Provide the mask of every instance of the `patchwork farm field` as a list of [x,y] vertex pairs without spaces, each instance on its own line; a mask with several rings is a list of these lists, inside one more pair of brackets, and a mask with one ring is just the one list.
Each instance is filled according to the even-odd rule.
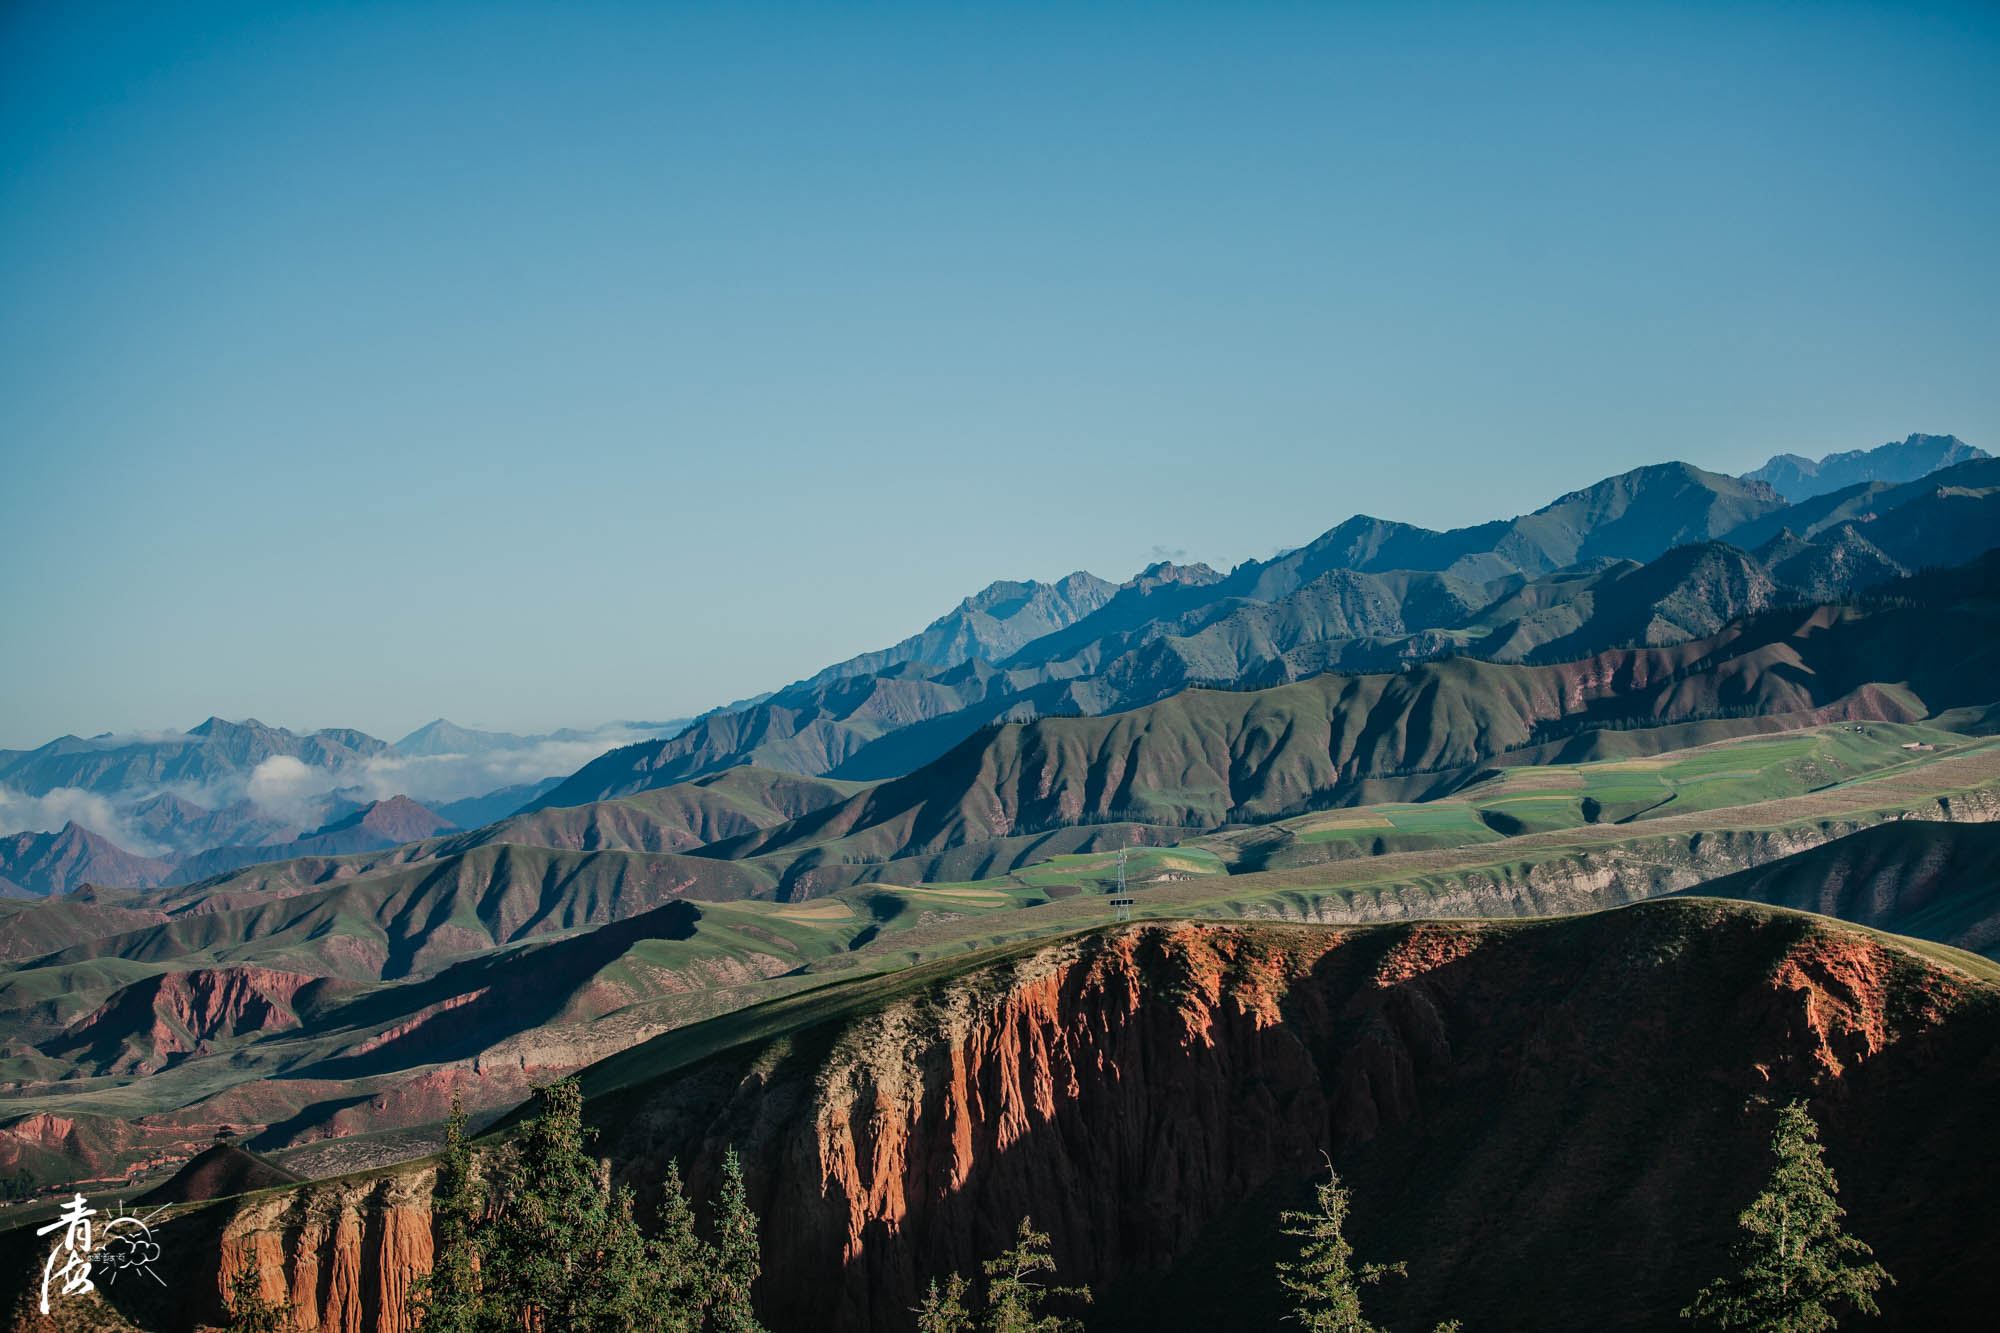
[[[517,1100],[539,1069],[575,1067],[684,1026],[855,976],[881,974],[1104,923],[1121,878],[1120,850],[1054,855],[994,878],[928,883],[860,882],[793,902],[766,896],[677,901],[610,925],[556,929],[440,967],[318,988],[278,1030],[212,1033],[191,1056],[137,1049],[89,1068],[18,1042],[0,1058],[17,1110],[74,1120],[102,1177],[136,1183],[177,1157],[215,1116],[269,1127],[253,1145],[270,1151],[299,1144],[302,1125],[358,1126],[361,1113],[441,1095],[459,1061],[476,1057],[486,1070],[492,1108]],[[1123,882],[1139,917],[1257,918],[1341,922],[1566,915],[1675,892],[1906,814],[1937,817],[1939,801],[2000,800],[2000,741],[1919,727],[1865,722],[1748,738],[1645,758],[1486,770],[1443,799],[1329,809],[1122,851]],[[301,925],[217,949],[185,925],[142,932],[125,954],[108,944],[0,976],[0,1004],[19,1014],[59,1014],[68,1023],[194,966],[298,967],[311,949],[380,929],[353,915],[314,916],[304,892],[281,900]],[[491,848],[543,873],[545,849]],[[417,883],[423,866],[383,870],[388,886]],[[344,882],[356,901],[372,901],[370,874]],[[1157,827],[1107,827],[1109,837],[1160,837]],[[376,1160],[383,1144],[356,1139],[357,1163]],[[315,1163],[339,1162],[338,1138],[314,1150]],[[422,1040],[425,1062],[410,1066],[397,1053]],[[1990,964],[1946,950],[1966,970]]]

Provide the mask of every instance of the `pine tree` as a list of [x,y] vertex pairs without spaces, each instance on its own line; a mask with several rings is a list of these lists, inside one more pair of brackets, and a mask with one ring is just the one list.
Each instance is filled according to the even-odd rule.
[[1048,1287],[1033,1279],[1036,1273],[1053,1273],[1057,1267],[1050,1253],[1050,1237],[1034,1230],[1028,1216],[1019,1222],[1015,1245],[983,1266],[988,1279],[986,1318],[982,1326],[986,1333],[1069,1333],[1083,1328],[1079,1320],[1040,1313],[1039,1306],[1050,1297],[1071,1298],[1087,1304],[1092,1299],[1088,1287]]
[[1287,1211],[1282,1214],[1283,1234],[1301,1239],[1298,1261],[1277,1264],[1281,1284],[1294,1296],[1296,1303],[1289,1317],[1314,1333],[1381,1333],[1363,1317],[1359,1287],[1379,1282],[1384,1276],[1406,1274],[1404,1263],[1354,1265],[1352,1247],[1342,1234],[1349,1209],[1349,1195],[1328,1161],[1329,1179],[1317,1187],[1317,1207],[1313,1212]]
[[606,1215],[607,1223],[596,1258],[597,1286],[590,1327],[608,1333],[690,1333],[694,1325],[683,1318],[683,1312],[658,1300],[658,1283],[652,1263],[653,1249],[635,1223],[633,1194],[628,1187],[610,1191]]
[[761,1270],[757,1233],[758,1219],[749,1206],[740,1162],[733,1148],[725,1156],[723,1181],[717,1209],[710,1314],[711,1326],[718,1333],[764,1333],[754,1314],[751,1292]]
[[677,1163],[670,1161],[663,1181],[657,1233],[647,1244],[649,1322],[641,1325],[655,1333],[695,1333],[701,1327],[704,1309],[710,1304],[716,1260],[715,1250],[696,1234],[694,1213],[687,1197]]
[[536,1089],[538,1116],[524,1127],[501,1171],[494,1215],[478,1236],[483,1291],[503,1326],[575,1333],[626,1333],[645,1306],[645,1248],[633,1219],[629,1191],[611,1192],[596,1163],[586,1152],[586,1134],[581,1124],[581,1092],[574,1078]]
[[943,1288],[933,1277],[923,1302],[915,1311],[918,1317],[918,1333],[972,1333],[975,1321],[965,1305],[971,1285],[955,1271],[948,1278]]
[[226,1327],[229,1333],[284,1333],[291,1325],[292,1306],[288,1303],[272,1303],[263,1296],[261,1271],[246,1251],[231,1277],[228,1286],[229,1322]]
[[1739,1329],[1757,1333],[1821,1333],[1836,1327],[1835,1310],[1847,1306],[1868,1316],[1880,1313],[1871,1293],[1893,1280],[1873,1258],[1869,1246],[1841,1231],[1836,1179],[1824,1160],[1816,1124],[1804,1103],[1795,1100],[1781,1110],[1771,1144],[1777,1162],[1763,1192],[1737,1218],[1743,1234],[1735,1251],[1743,1266],[1739,1273],[1710,1283],[1681,1314],[1720,1329]]
[[410,1299],[420,1333],[476,1333],[480,1326],[481,1302],[475,1233],[482,1209],[474,1173],[471,1150],[465,1136],[467,1117],[460,1100],[455,1094],[446,1129],[446,1145],[436,1173],[432,1218],[434,1259],[432,1271],[414,1279]]

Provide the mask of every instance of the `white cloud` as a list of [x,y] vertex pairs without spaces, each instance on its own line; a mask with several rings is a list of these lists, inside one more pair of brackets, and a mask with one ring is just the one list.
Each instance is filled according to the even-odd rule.
[[57,788],[38,798],[0,784],[0,832],[54,832],[71,821],[135,854],[156,857],[170,855],[169,850],[152,841],[105,797],[77,787]]
[[494,749],[474,754],[446,754],[422,756],[372,756],[333,770],[318,769],[286,756],[264,760],[252,771],[245,794],[263,813],[309,829],[319,820],[320,798],[335,790],[356,792],[361,799],[378,800],[401,794],[421,802],[448,802],[570,773],[609,750],[652,737],[659,733],[610,726],[582,739],[546,739],[517,748]]
[[337,785],[337,771],[314,768],[293,757],[278,755],[263,760],[250,772],[245,795],[263,813],[303,827],[309,827],[316,823],[317,799]]
[[536,782],[548,777],[567,775],[607,751],[654,735],[620,728],[602,731],[580,740],[544,740],[522,748],[490,750],[482,753],[400,757],[375,756],[338,771],[333,786],[361,788],[370,800],[401,793],[419,801],[450,801],[484,794],[505,787]]
[[613,724],[577,739],[541,739],[525,745],[470,754],[368,757],[337,769],[316,768],[288,755],[266,758],[247,774],[208,783],[125,789],[106,796],[76,788],[61,788],[37,798],[0,785],[0,832],[56,831],[69,819],[137,854],[173,858],[177,852],[148,838],[129,814],[133,807],[165,791],[209,810],[222,809],[246,797],[263,815],[309,832],[324,822],[327,795],[340,789],[368,801],[400,794],[425,803],[444,803],[571,773],[606,751],[668,733]]

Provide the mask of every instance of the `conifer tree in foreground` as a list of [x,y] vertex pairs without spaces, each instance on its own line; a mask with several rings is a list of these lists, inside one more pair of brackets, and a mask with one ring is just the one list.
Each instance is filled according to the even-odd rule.
[[1015,1244],[982,1266],[988,1280],[984,1320],[976,1320],[967,1305],[972,1285],[954,1271],[942,1287],[934,1278],[921,1305],[916,1308],[919,1333],[1044,1333],[1080,1333],[1084,1325],[1077,1319],[1042,1313],[1040,1306],[1051,1297],[1090,1303],[1089,1287],[1053,1287],[1036,1280],[1036,1274],[1055,1272],[1048,1235],[1034,1231],[1029,1217],[1020,1219]]
[[432,1209],[434,1259],[432,1272],[415,1277],[409,1298],[418,1329],[425,1333],[479,1333],[481,1303],[474,1231],[479,1222],[482,1204],[474,1176],[471,1150],[465,1135],[467,1116],[456,1094],[446,1128],[446,1146],[437,1170]]
[[1743,1269],[1704,1288],[1681,1314],[1715,1328],[1760,1333],[1821,1333],[1836,1327],[1836,1310],[1846,1306],[1868,1316],[1880,1313],[1871,1293],[1894,1280],[1873,1259],[1869,1246],[1841,1231],[1836,1179],[1824,1160],[1816,1124],[1804,1103],[1796,1100],[1781,1110],[1771,1144],[1777,1162],[1763,1192],[1737,1218],[1743,1234],[1735,1250]]
[[581,1124],[581,1090],[573,1078],[536,1090],[539,1115],[525,1126],[501,1169],[493,1216],[477,1237],[483,1303],[505,1327],[581,1333],[625,1333],[650,1319],[651,1274],[647,1270],[647,1250],[633,1217],[629,1189],[611,1190],[586,1150],[586,1133]]
[[419,1333],[688,1333],[763,1333],[751,1305],[751,1289],[759,1275],[758,1219],[749,1207],[740,1164],[733,1149],[726,1160],[716,1219],[717,1244],[700,1239],[677,1164],[670,1162],[663,1178],[656,1236],[644,1237],[634,1218],[631,1191],[611,1188],[604,1166],[588,1153],[579,1085],[571,1078],[535,1091],[537,1114],[511,1143],[501,1147],[490,1206],[477,1181],[462,1108],[455,1100],[434,1194],[433,1225],[436,1243],[433,1271],[413,1281],[411,1302]]
[[[1363,1316],[1360,1288],[1390,1275],[1407,1276],[1407,1263],[1355,1265],[1352,1246],[1343,1235],[1351,1198],[1328,1159],[1328,1180],[1318,1186],[1314,1211],[1287,1211],[1282,1214],[1283,1234],[1301,1239],[1298,1260],[1278,1262],[1279,1281],[1295,1298],[1289,1318],[1314,1333],[1383,1333]],[[1433,1333],[1460,1333],[1460,1321],[1450,1320],[1438,1325]]]
[[1024,1216],[1018,1225],[1015,1244],[983,1266],[988,1279],[986,1319],[981,1327],[988,1333],[1071,1333],[1083,1329],[1082,1321],[1040,1312],[1040,1305],[1050,1297],[1069,1298],[1088,1304],[1092,1297],[1088,1287],[1051,1287],[1035,1280],[1037,1273],[1053,1273],[1057,1267],[1050,1253],[1050,1237],[1033,1229],[1030,1218]]
[[764,1333],[752,1309],[751,1290],[761,1271],[756,1214],[749,1208],[740,1162],[732,1147],[725,1157],[723,1181],[717,1207],[711,1321],[716,1333]]
[[918,1333],[972,1333],[975,1324],[966,1304],[970,1291],[970,1284],[955,1272],[949,1275],[943,1287],[933,1277],[923,1302],[916,1310],[918,1318]]
[[662,1196],[658,1211],[658,1232],[648,1243],[649,1270],[648,1305],[652,1314],[648,1333],[700,1333],[704,1312],[712,1302],[713,1276],[717,1266],[715,1250],[697,1235],[692,1207],[686,1195],[678,1165],[670,1159],[662,1185]]
[[1283,1234],[1301,1239],[1298,1260],[1278,1262],[1279,1282],[1293,1295],[1295,1303],[1290,1318],[1314,1333],[1379,1333],[1362,1313],[1360,1286],[1378,1283],[1385,1275],[1406,1275],[1404,1263],[1354,1265],[1352,1245],[1343,1236],[1350,1196],[1328,1160],[1328,1180],[1318,1185],[1314,1211],[1287,1211],[1282,1214]]

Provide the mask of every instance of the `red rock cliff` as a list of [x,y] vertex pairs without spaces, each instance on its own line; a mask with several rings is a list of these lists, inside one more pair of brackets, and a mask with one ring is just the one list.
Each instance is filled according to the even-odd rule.
[[[1356,1224],[1421,1274],[1385,1301],[1429,1320],[1455,1314],[1504,1328],[1532,1303],[1542,1328],[1599,1326],[1676,1310],[1725,1248],[1731,1223],[1761,1178],[1770,1102],[1797,1094],[1813,1098],[1857,1216],[1913,1275],[1902,1316],[1965,1296],[1946,1256],[1968,1253],[1965,1224],[1994,1231],[1977,1191],[2000,1182],[1977,1129],[1980,1101],[1964,1084],[1998,1085],[1996,991],[1837,926],[1718,903],[1680,903],[1534,925],[1459,923],[1349,930],[1145,924],[1045,946],[850,1017],[594,1099],[606,1145],[641,1192],[673,1154],[705,1188],[725,1143],[744,1151],[767,1232],[766,1313],[774,1328],[901,1328],[930,1275],[974,1271],[1025,1213],[1052,1233],[1065,1275],[1103,1286],[1174,1267],[1221,1236],[1268,1235],[1277,1204],[1240,1204],[1300,1188],[1328,1149],[1365,1200]],[[1242,1301],[1203,1311],[1193,1292],[1145,1323],[1210,1328]],[[597,1068],[597,1087],[629,1078],[673,1049],[671,1037]],[[1252,1284],[1268,1288],[1268,1248]],[[1494,1217],[1525,1222],[1487,1235]]]
[[[1562,921],[1354,927],[1146,923],[1057,942],[960,969],[933,966],[774,1012],[773,1036],[706,1055],[714,1027],[669,1034],[586,1072],[600,1145],[644,1196],[670,1156],[681,1160],[698,1198],[712,1189],[726,1145],[743,1152],[765,1244],[760,1307],[773,1330],[906,1329],[923,1282],[994,1254],[1023,1213],[1052,1233],[1065,1280],[1088,1280],[1108,1298],[1091,1317],[1097,1330],[1273,1326],[1274,1220],[1331,1153],[1357,1199],[1351,1233],[1364,1258],[1408,1259],[1412,1278],[1380,1288],[1374,1316],[1393,1326],[1426,1326],[1449,1315],[1481,1328],[1660,1328],[1724,1261],[1734,1216],[1762,1180],[1772,1106],[1791,1095],[1811,1097],[1856,1230],[1898,1277],[1879,1328],[1935,1328],[2000,1297],[1993,1266],[1969,1259],[2000,1244],[1990,1110],[2000,1079],[2000,990],[1854,930],[1767,909],[1686,899]],[[256,1247],[299,1309],[301,1329],[405,1330],[407,1275],[429,1262],[425,1169],[271,1195],[230,1222],[221,1244]]]

